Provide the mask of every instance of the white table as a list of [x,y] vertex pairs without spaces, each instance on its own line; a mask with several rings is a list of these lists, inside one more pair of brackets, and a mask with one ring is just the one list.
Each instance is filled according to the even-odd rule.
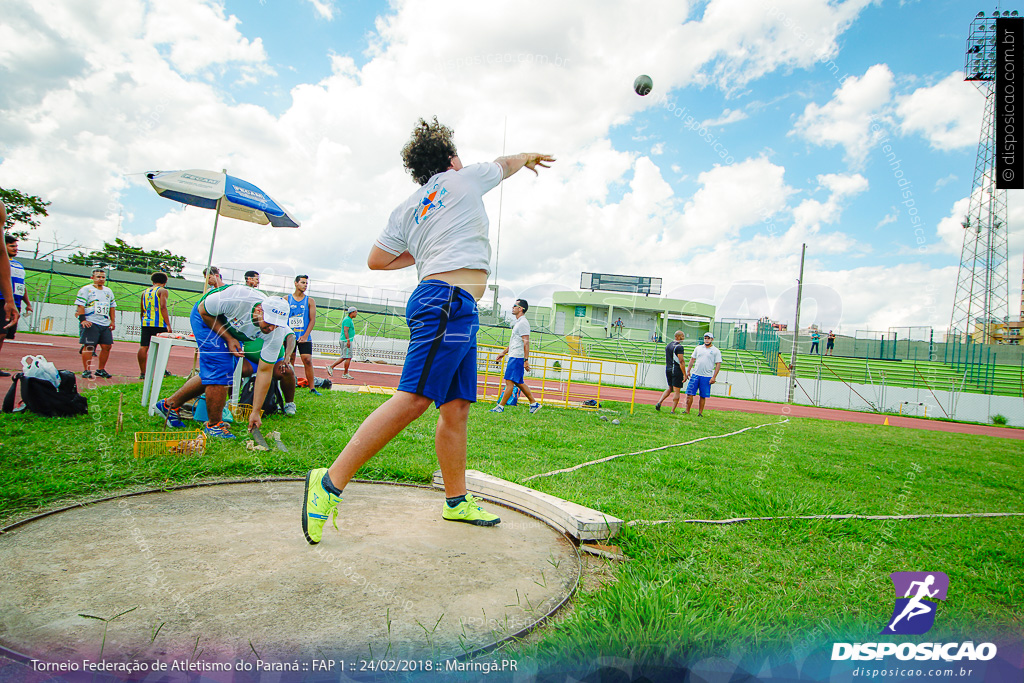
[[[196,349],[198,345],[194,339],[183,339],[171,337],[163,337],[158,335],[151,338],[151,344],[148,356],[142,395],[141,405],[148,408],[149,415],[156,415],[155,405],[160,399],[160,392],[171,350],[175,346],[181,346]],[[234,373],[233,384],[234,388],[240,386],[243,363],[237,361]],[[231,402],[236,404],[238,392],[233,391]]]
[[197,342],[193,339],[183,339],[170,337],[152,336],[148,355],[142,394],[141,405],[148,408],[148,413],[153,416],[156,412],[155,405],[159,400],[163,380],[171,350],[175,346],[182,346],[197,349]]

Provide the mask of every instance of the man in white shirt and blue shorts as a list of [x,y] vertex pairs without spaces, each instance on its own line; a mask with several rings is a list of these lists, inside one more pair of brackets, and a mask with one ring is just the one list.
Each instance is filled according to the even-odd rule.
[[514,387],[518,387],[520,391],[529,401],[529,411],[531,415],[541,408],[541,403],[535,402],[533,396],[524,381],[525,372],[529,371],[529,337],[531,329],[525,314],[528,309],[528,302],[524,299],[517,299],[512,309],[513,315],[517,318],[512,328],[509,345],[497,357],[495,362],[500,363],[501,358],[507,354],[509,358],[507,362],[504,377],[506,387],[497,405],[489,411],[499,413],[503,412],[511,397]]
[[301,521],[304,536],[309,544],[319,544],[327,517],[336,518],[342,491],[361,466],[433,403],[439,408],[435,445],[445,489],[442,519],[492,527],[501,519],[483,510],[465,487],[468,412],[477,395],[476,336],[479,323],[476,302],[485,292],[490,260],[489,225],[482,196],[525,166],[535,173],[554,159],[546,154],[528,153],[498,158],[493,162],[463,166],[452,139],[452,131],[434,119],[432,124],[420,119],[402,153],[404,165],[421,187],[394,210],[367,258],[370,270],[394,270],[416,265],[419,283],[405,306],[410,333],[410,342],[398,391],[363,422],[330,468],[316,468],[307,473]]
[[710,332],[703,335],[704,346],[698,346],[693,350],[688,367],[690,378],[687,388],[686,414],[690,413],[694,395],[700,393],[698,417],[702,417],[706,399],[710,394],[710,388],[715,382],[722,363],[722,356],[720,350],[713,346],[713,336]]
[[[178,411],[184,403],[204,393],[209,417],[203,428],[207,435],[226,439],[235,438],[228,426],[221,418],[227,395],[227,387],[232,384],[236,364],[244,355],[243,345],[247,342],[262,340],[254,389],[253,406],[263,406],[286,336],[293,334],[288,325],[289,305],[282,297],[268,297],[261,292],[245,285],[228,285],[209,290],[192,309],[190,321],[199,351],[199,375],[190,379],[173,395],[157,402],[155,408],[172,428],[185,427]],[[250,414],[248,426],[250,430],[261,425],[260,410],[254,409]]]

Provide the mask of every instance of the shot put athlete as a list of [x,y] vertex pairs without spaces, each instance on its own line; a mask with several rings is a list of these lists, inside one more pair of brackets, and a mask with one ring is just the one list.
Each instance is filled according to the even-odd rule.
[[309,544],[320,543],[324,524],[330,515],[336,518],[342,491],[360,467],[433,403],[440,409],[434,445],[444,481],[446,501],[442,506],[442,519],[484,526],[499,524],[500,518],[482,509],[466,487],[468,412],[477,395],[476,336],[478,321],[476,301],[484,294],[489,267],[488,221],[482,196],[525,166],[535,173],[555,159],[545,154],[529,153],[501,157],[492,162],[462,166],[450,130],[435,119],[430,123],[420,119],[402,153],[404,164],[420,187],[394,210],[368,256],[368,266],[373,270],[393,270],[416,265],[420,282],[405,307],[411,340],[397,393],[366,418],[330,468],[316,468],[307,474],[302,513],[302,530]]

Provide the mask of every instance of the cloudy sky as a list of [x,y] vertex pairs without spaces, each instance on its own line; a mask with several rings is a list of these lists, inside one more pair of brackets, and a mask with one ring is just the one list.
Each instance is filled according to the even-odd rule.
[[[524,296],[540,304],[556,289],[578,289],[581,270],[662,277],[665,295],[716,303],[720,317],[791,317],[801,242],[809,246],[805,281],[812,286],[801,317],[847,333],[909,325],[948,326],[984,99],[962,75],[967,30],[978,8],[958,0],[709,0],[522,0],[515,2],[393,0],[389,3],[330,0],[4,0],[0,45],[0,183],[53,202],[38,237],[96,247],[119,234],[134,244],[206,261],[213,214],[156,197],[142,174],[153,169],[224,168],[264,188],[303,222],[299,230],[276,230],[222,220],[214,262],[284,272],[307,271],[314,280],[373,290],[404,290],[415,283],[415,270],[376,274],[365,269],[365,256],[392,208],[417,188],[402,168],[398,153],[418,117],[435,115],[455,129],[461,157],[468,163],[520,151],[551,152],[559,161],[538,177],[523,171],[486,197],[502,299]],[[1010,228],[1010,313],[1016,315],[1024,244]],[[630,87],[641,72],[653,77],[654,92],[639,98]],[[1010,197],[1011,226],[1024,222],[1024,204]]]

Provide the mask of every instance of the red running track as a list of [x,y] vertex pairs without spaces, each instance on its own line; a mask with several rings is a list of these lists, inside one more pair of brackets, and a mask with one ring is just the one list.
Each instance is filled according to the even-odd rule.
[[[82,372],[82,366],[77,339],[48,335],[19,333],[14,342],[6,341],[0,353],[0,368],[12,373],[19,370],[21,356],[42,354],[59,368]],[[707,411],[724,410],[780,417],[802,417],[852,423],[882,425],[886,417],[872,413],[716,397],[710,397],[707,403]],[[958,423],[908,417],[888,416],[889,426],[1024,440],[1024,430],[976,424]],[[107,384],[140,381],[137,359],[138,344],[117,341],[112,347],[106,369],[113,375],[112,379],[79,380],[80,389]],[[397,387],[402,368],[391,365],[352,362],[350,370],[357,379],[341,380],[339,368],[332,379],[334,384],[343,384]],[[167,369],[174,375],[185,376],[193,367],[193,351],[180,347],[173,347]],[[629,402],[631,390],[615,387],[601,387],[600,397],[606,400]],[[653,405],[661,394],[656,390],[636,390],[636,403],[641,406]],[[325,361],[331,363],[335,359],[313,358],[316,376],[326,377]],[[92,370],[98,368],[97,359],[93,359]],[[491,383],[498,379],[492,375]],[[7,392],[3,387],[0,395]]]

